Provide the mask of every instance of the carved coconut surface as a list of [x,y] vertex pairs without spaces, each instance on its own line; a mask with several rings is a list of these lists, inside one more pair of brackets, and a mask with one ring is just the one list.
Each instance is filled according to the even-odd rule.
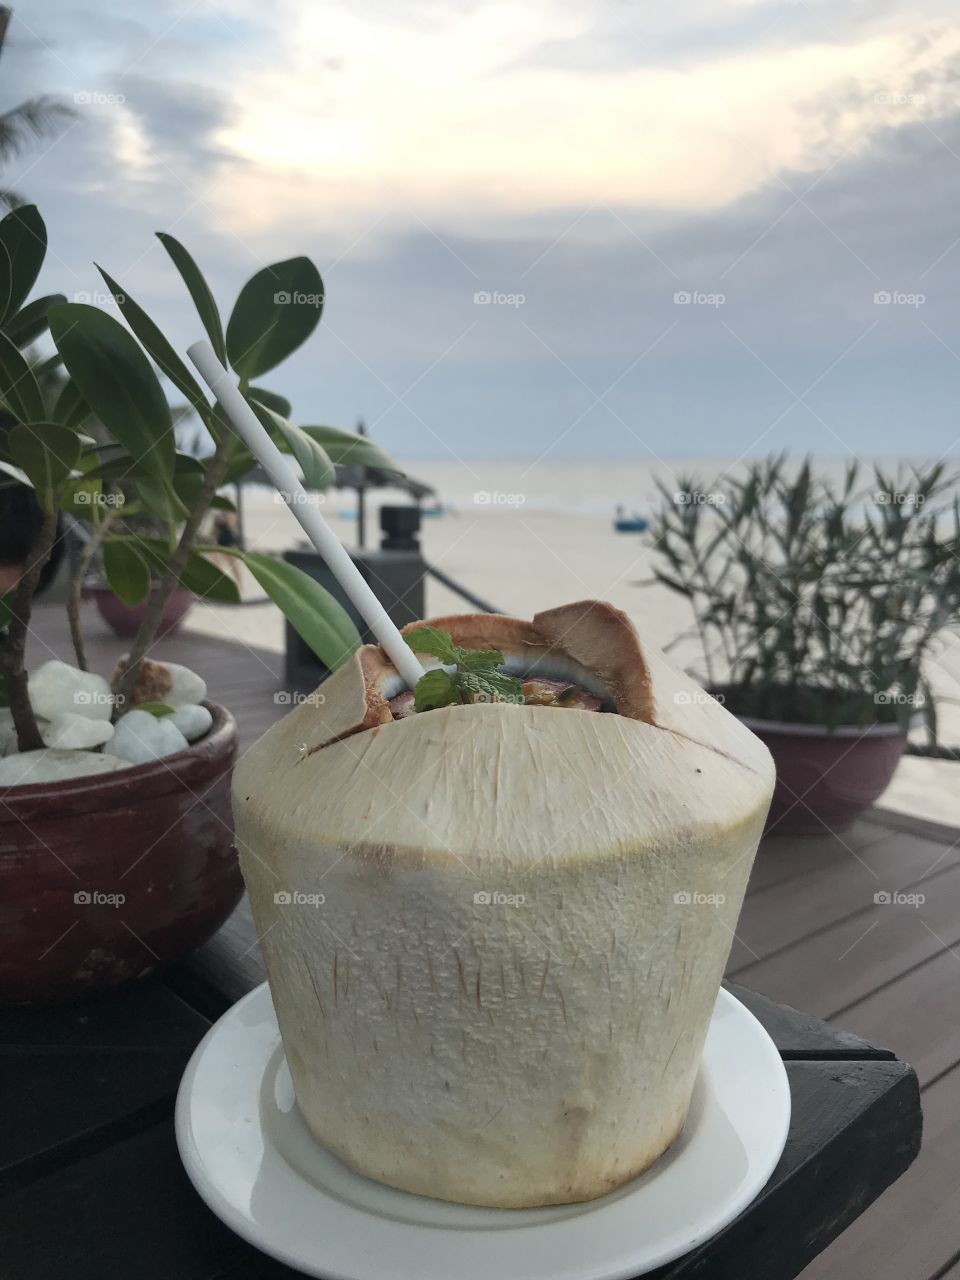
[[415,1193],[484,1206],[515,1207],[586,1200],[609,1192],[647,1168],[673,1142],[683,1126],[707,1030],[775,779],[770,755],[756,737],[637,636],[626,617],[605,604],[586,602],[537,615],[532,624],[490,615],[432,619],[466,647],[502,649],[508,669],[569,679],[604,697],[616,714],[499,704],[448,707],[393,721],[386,700],[403,687],[381,650],[369,645],[259,740],[235,771],[234,802],[238,845],[299,1107],[319,1142],[369,1177]]

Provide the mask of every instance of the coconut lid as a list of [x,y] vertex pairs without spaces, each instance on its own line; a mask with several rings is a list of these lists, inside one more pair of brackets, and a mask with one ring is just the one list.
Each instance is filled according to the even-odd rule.
[[451,706],[394,721],[388,700],[403,690],[403,682],[379,646],[364,646],[255,744],[235,769],[234,804],[256,804],[269,825],[358,848],[407,848],[418,857],[469,856],[469,851],[517,839],[518,822],[524,829],[520,859],[562,856],[610,844],[632,846],[704,836],[704,831],[763,819],[775,779],[772,761],[762,742],[653,646],[641,641],[627,616],[606,603],[585,601],[537,614],[531,622],[486,613],[428,619],[464,647],[502,650],[508,671],[570,680],[603,697],[616,714],[513,705]]

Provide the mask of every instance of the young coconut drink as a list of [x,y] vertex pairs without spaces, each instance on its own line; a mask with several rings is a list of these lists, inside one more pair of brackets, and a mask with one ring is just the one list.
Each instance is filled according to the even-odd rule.
[[520,1207],[588,1200],[611,1191],[648,1168],[680,1134],[774,780],[771,758],[759,739],[637,636],[627,617],[604,603],[584,602],[538,614],[531,623],[492,615],[448,617],[406,631],[420,657],[446,658],[419,682],[413,712],[397,673],[378,647],[364,646],[308,699],[268,731],[238,765],[233,786],[237,839],[298,1106],[318,1141],[364,1175],[414,1193],[481,1206]]

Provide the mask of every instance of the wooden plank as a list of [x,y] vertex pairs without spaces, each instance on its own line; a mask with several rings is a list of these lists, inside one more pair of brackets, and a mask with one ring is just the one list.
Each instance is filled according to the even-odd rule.
[[[858,1062],[834,1063],[794,1062],[787,1064],[794,1110],[787,1146],[776,1172],[754,1203],[725,1230],[681,1260],[650,1274],[660,1280],[791,1280],[869,1206],[915,1160],[920,1139],[919,1102],[916,1078],[904,1064],[895,1062]],[[849,1267],[829,1274],[849,1280],[870,1274]],[[916,1272],[903,1271],[897,1280],[920,1275]]]
[[4,1138],[0,1152],[0,1188],[22,1186],[119,1135],[155,1122],[159,1115],[168,1113],[190,1054],[208,1027],[207,1021],[158,982],[149,979],[98,1000],[56,1009],[7,1009],[0,1023],[0,1055],[3,1065],[5,1107]]
[[935,1277],[956,1258],[960,1239],[956,1195],[960,1180],[960,1069],[955,1069],[923,1092],[924,1130],[922,1152],[911,1170],[884,1194],[882,1200],[871,1208],[801,1274],[804,1280],[919,1280]]
[[244,1256],[259,1267],[261,1257],[208,1211],[187,1180],[176,1148],[172,1122],[167,1122],[77,1161],[26,1188],[0,1198],[0,1236],[3,1240],[3,1280],[102,1280],[106,1277],[135,1277],[139,1280],[214,1280]]
[[812,871],[800,882],[788,881],[746,899],[728,964],[728,972],[732,974],[798,940],[871,905],[878,891],[907,890],[935,870],[941,871],[960,863],[960,843],[952,847],[896,832],[858,852],[856,857],[842,851],[835,864]]
[[[787,1001],[824,1018],[843,1017],[845,1009],[934,956],[945,945],[960,948],[960,867],[949,868],[943,874],[936,872],[917,887],[927,898],[922,905],[875,904],[736,972],[739,981],[763,991],[775,1000]],[[898,1022],[894,1016],[890,1036]]]
[[766,996],[735,983],[725,981],[724,986],[754,1014],[766,1029],[784,1060],[803,1060],[894,1059],[894,1054],[888,1049],[880,1047],[844,1029],[834,1027],[812,1015],[781,1003],[775,1003]]
[[842,1016],[844,1026],[868,1038],[887,1038],[897,1055],[910,1062],[916,1070],[923,1085],[960,1063],[960,951],[950,949],[942,951],[929,961],[844,1012]]
[[820,836],[796,836],[773,834],[762,840],[754,864],[748,888],[748,894],[756,893],[785,882],[802,878],[812,871],[836,865],[839,856],[845,852],[858,853],[872,844],[889,836],[890,830],[877,822],[858,820],[849,831],[838,837],[831,834]]

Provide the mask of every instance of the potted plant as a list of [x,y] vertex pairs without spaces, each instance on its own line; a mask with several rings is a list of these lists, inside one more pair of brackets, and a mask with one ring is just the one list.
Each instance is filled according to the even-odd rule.
[[769,830],[816,833],[844,831],[885,790],[903,752],[912,719],[921,717],[936,742],[935,702],[923,670],[940,633],[960,624],[960,516],[955,495],[958,478],[940,464],[891,472],[877,464],[866,477],[863,466],[852,464],[837,483],[815,474],[809,460],[792,468],[782,454],[706,485],[693,478],[681,478],[676,492],[660,485],[661,503],[649,531],[659,561],[654,580],[687,597],[692,607],[707,687],[768,744],[777,765],[778,783],[769,817]]
[[[33,489],[34,536],[1,604],[0,669],[4,697],[0,832],[0,1000],[8,1003],[73,997],[150,972],[202,942],[223,920],[240,896],[229,805],[229,776],[236,751],[236,726],[228,710],[205,701],[205,685],[198,674],[154,660],[154,642],[170,598],[180,587],[209,600],[237,602],[237,583],[214,563],[198,532],[210,509],[230,505],[218,491],[254,463],[157,326],[105,271],[103,275],[131,331],[102,310],[53,296],[25,302],[43,262],[47,232],[36,208],[24,205],[0,221],[0,480]],[[250,383],[273,368],[312,334],[320,318],[323,288],[314,264],[302,256],[263,269],[243,286],[224,331],[213,295],[192,258],[171,236],[159,235],[193,300],[208,338],[279,445],[293,454],[309,487],[322,488],[332,481],[337,460],[396,468],[377,447],[350,432],[293,424],[286,400]],[[334,668],[355,649],[360,639],[343,609],[314,580],[279,559],[231,548],[326,664]],[[28,673],[24,661],[32,601],[41,574],[67,518],[83,521],[89,535],[69,593],[72,662],[49,661]],[[83,579],[95,555],[111,588],[129,607],[146,606],[124,663],[115,674],[89,672],[78,613]],[[171,410],[150,357],[190,404],[211,439],[212,452],[200,459],[176,448]],[[21,351],[49,328],[57,352],[38,372]],[[51,380],[42,374],[62,361],[67,377]]]

